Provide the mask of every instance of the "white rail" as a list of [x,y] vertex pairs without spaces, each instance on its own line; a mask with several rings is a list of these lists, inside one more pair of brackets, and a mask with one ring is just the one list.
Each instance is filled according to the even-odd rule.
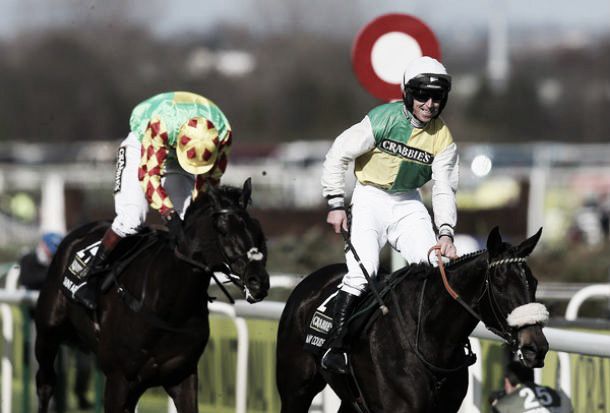
[[[577,319],[578,313],[583,303],[588,299],[594,297],[610,297],[610,284],[595,284],[583,288],[574,294],[568,303],[565,315],[566,320],[572,321]],[[560,373],[560,386],[567,396],[571,396],[571,376],[571,368],[569,355],[565,352],[560,352],[558,355]],[[606,351],[610,351],[610,346],[606,345],[598,349],[605,349]],[[598,344],[592,341],[591,346],[595,347]],[[600,343],[599,345],[604,345]]]
[[610,298],[610,283],[608,284],[597,284],[588,286],[578,291],[570,300],[566,309],[565,316],[566,320],[576,320],[577,318],[578,312],[582,304],[588,299],[594,297],[605,297]]
[[[12,411],[12,385],[13,367],[12,363],[13,343],[13,320],[12,311],[8,303],[4,303],[4,300],[0,299],[0,314],[2,322],[2,333],[5,344],[1,364],[1,371],[2,375],[0,395],[1,402],[0,407],[0,411],[3,413]],[[17,281],[20,273],[20,269],[18,265],[13,265],[9,270],[6,277],[5,290],[10,293],[15,291],[17,287]]]
[[[280,318],[285,304],[281,302],[263,302],[252,305],[242,300],[237,300],[234,306],[223,303],[213,303],[209,305],[210,312],[222,314],[231,318],[234,322],[237,329],[238,353],[236,395],[236,413],[246,413],[246,408],[248,349],[248,332],[245,318],[254,318],[276,320]],[[549,342],[550,349],[559,352],[567,352],[602,357],[610,357],[610,336],[592,333],[574,332],[546,327],[544,332]],[[14,291],[0,290],[0,303],[10,304],[35,303],[37,296],[37,292],[21,290]],[[499,337],[487,330],[483,325],[479,323],[472,334],[473,338],[501,341]],[[473,406],[481,406],[481,392],[473,387],[472,391],[467,395],[468,402]],[[471,375],[480,386],[481,374],[480,362],[472,367]],[[6,394],[11,395],[11,389],[4,388],[4,382],[2,391],[3,399],[2,413],[11,412],[9,404],[9,410],[5,410],[4,401],[11,398],[3,396]],[[3,325],[7,325],[7,319],[3,311]],[[172,403],[169,404],[169,412],[175,411]],[[9,378],[7,386],[11,386],[11,382]],[[11,377],[11,375],[6,376],[3,370],[3,377]]]

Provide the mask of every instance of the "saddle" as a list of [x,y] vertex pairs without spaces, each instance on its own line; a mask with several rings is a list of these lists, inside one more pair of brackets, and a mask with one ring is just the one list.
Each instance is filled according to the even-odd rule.
[[[320,358],[329,347],[327,342],[332,330],[336,290],[332,290],[324,295],[321,303],[313,314],[307,329],[304,349]],[[368,331],[373,322],[381,315],[375,296],[370,288],[359,299],[351,316],[347,321],[347,333],[345,339],[347,345]],[[323,370],[322,374],[327,376],[326,380],[340,397],[344,401],[348,403],[359,413],[369,413],[370,411],[364,399],[363,394],[353,372],[343,375],[330,373]],[[396,275],[381,274],[373,280],[378,291],[383,291],[385,296],[389,291]],[[351,361],[349,364],[351,370]]]
[[[337,291],[333,290],[324,295],[321,303],[316,309],[308,326],[304,347],[305,350],[321,357],[328,348],[327,341],[332,330],[335,299]],[[349,343],[366,332],[374,320],[380,315],[375,298],[369,288],[359,299],[350,318],[347,321],[347,334],[344,342]],[[378,291],[386,290],[389,280],[387,275],[382,274],[373,280]]]
[[[108,258],[105,267],[97,270],[95,276],[103,277],[101,285],[101,293],[106,292],[111,286],[117,282],[120,276],[129,263],[135,259],[142,252],[152,246],[165,233],[148,228],[139,233],[120,240],[118,244]],[[90,236],[78,241],[73,248],[73,252],[69,257],[68,263],[70,263],[64,273],[61,286],[62,291],[67,298],[73,301],[73,294],[79,287],[85,281],[78,276],[83,267],[94,257],[102,241],[98,238],[92,242]]]

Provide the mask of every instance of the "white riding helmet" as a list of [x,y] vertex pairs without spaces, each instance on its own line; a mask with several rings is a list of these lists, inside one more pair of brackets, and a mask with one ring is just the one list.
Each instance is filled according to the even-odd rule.
[[408,65],[403,75],[403,80],[401,84],[405,106],[412,113],[413,105],[413,91],[418,90],[441,91],[443,95],[437,117],[441,113],[447,101],[449,91],[451,90],[451,77],[447,72],[446,68],[436,59],[426,56],[422,56],[411,61]]

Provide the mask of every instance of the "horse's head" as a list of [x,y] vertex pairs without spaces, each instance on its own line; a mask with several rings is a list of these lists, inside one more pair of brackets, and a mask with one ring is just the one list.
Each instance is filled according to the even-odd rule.
[[217,188],[210,188],[207,192],[200,194],[187,211],[184,222],[185,241],[188,245],[192,258],[200,260],[213,270],[223,272],[228,275],[232,282],[241,288],[246,300],[252,303],[259,301],[266,297],[269,287],[269,275],[266,269],[267,252],[265,238],[259,222],[250,216],[246,209],[251,196],[251,181],[247,178],[242,189],[225,186]]
[[533,250],[541,235],[542,229],[532,236],[517,246],[512,246],[502,241],[497,227],[491,231],[487,241],[488,259],[488,266],[486,278],[486,291],[480,303],[481,309],[481,315],[487,327],[497,332],[507,340],[524,365],[531,368],[543,366],[545,356],[548,350],[548,343],[541,328],[548,318],[548,312],[544,305],[535,302],[535,294],[537,286],[537,281],[526,262],[526,258]]

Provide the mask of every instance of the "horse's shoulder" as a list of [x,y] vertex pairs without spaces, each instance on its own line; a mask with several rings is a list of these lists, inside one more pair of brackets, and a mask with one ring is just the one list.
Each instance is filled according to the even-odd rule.
[[347,266],[343,263],[337,263],[324,266],[307,275],[295,286],[287,300],[285,313],[300,311],[308,311],[305,309],[311,305],[318,305],[320,297],[325,295],[332,290],[336,290],[336,287],[340,281],[341,277],[347,272]]
[[329,284],[336,284],[336,280],[339,280],[347,271],[347,266],[343,263],[336,263],[327,265],[316,270],[303,278],[297,287],[300,289],[318,291],[325,288]]

